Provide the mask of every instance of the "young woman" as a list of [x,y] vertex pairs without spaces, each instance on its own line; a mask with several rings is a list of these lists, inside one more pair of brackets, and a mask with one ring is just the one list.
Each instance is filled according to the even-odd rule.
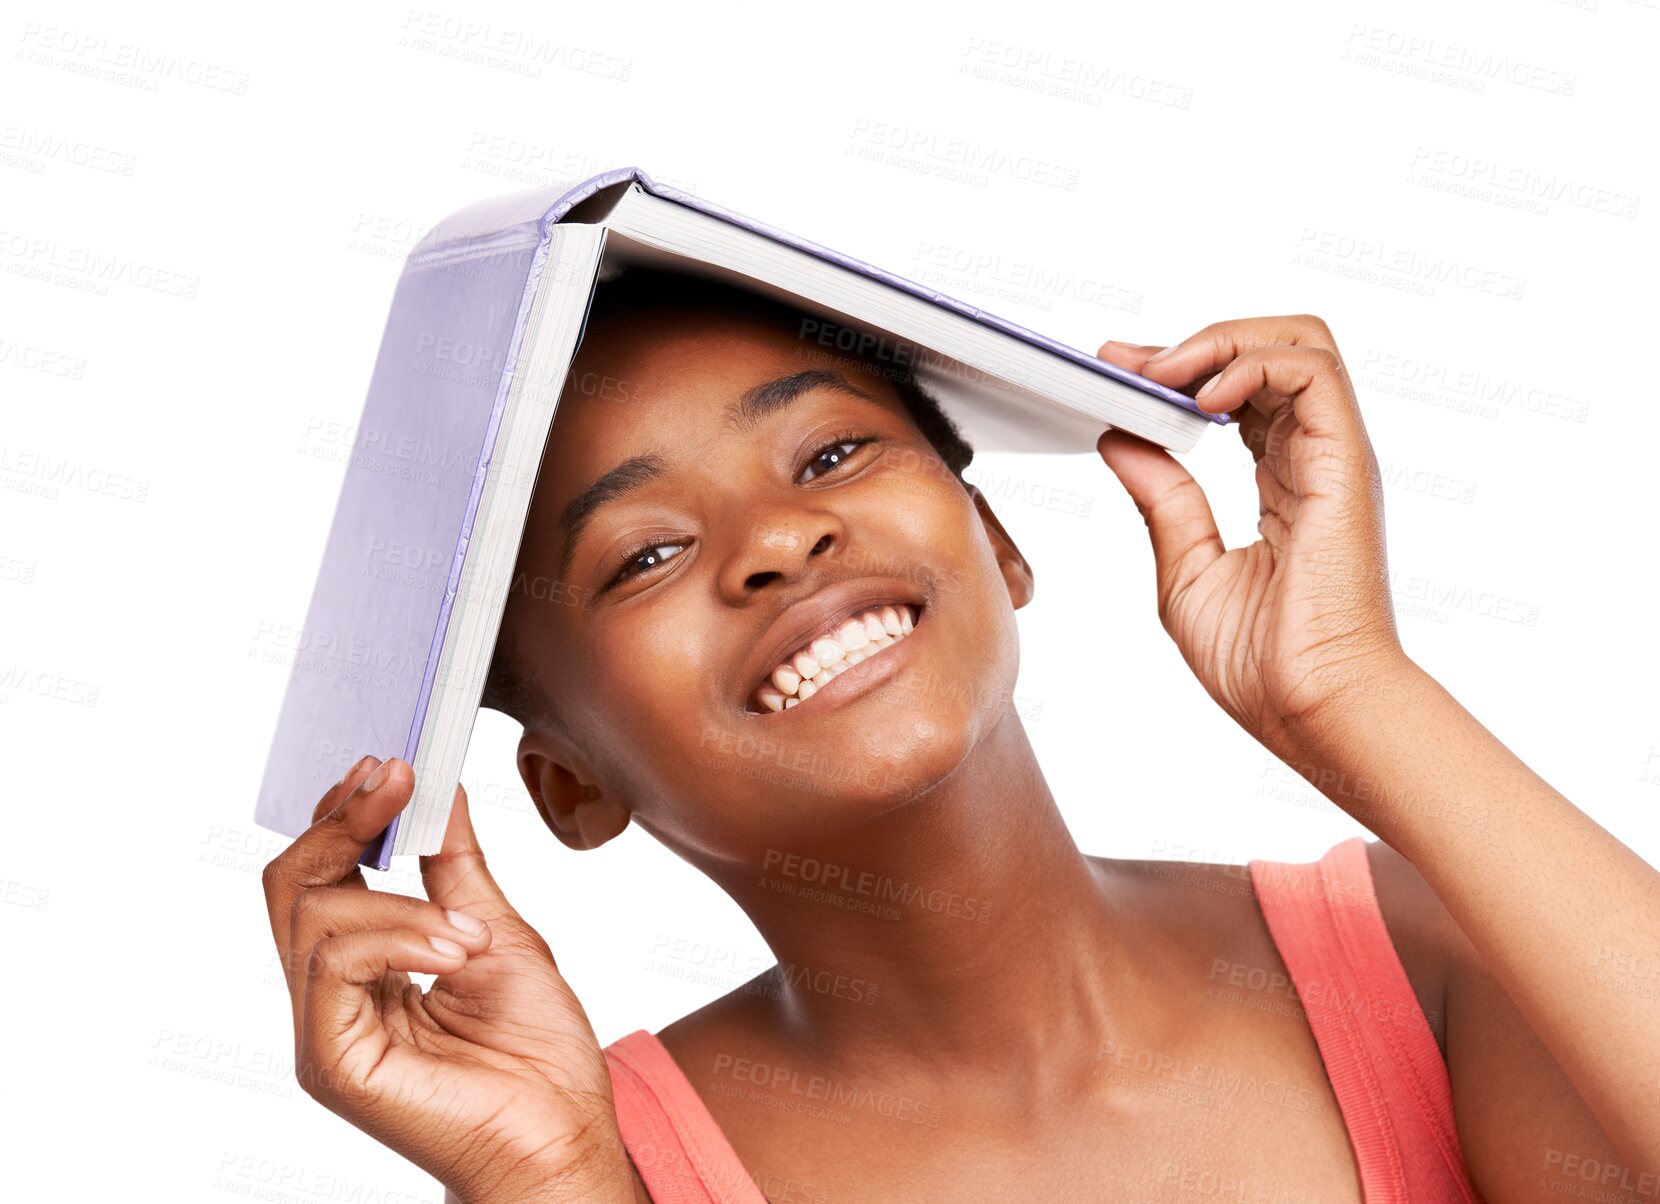
[[[1400,1201],[1655,1198],[1660,1167],[1660,1010],[1640,967],[1660,965],[1660,875],[1531,771],[1401,650],[1390,607],[1377,465],[1332,332],[1311,316],[1221,322],[1165,349],[1108,343],[1099,354],[1232,414],[1257,463],[1260,541],[1226,550],[1199,485],[1162,449],[1110,431],[1098,449],[1146,519],[1155,552],[1159,616],[1195,674],[1228,715],[1382,839],[1345,841],[1313,865],[1169,866],[1084,856],[1072,842],[1011,702],[1019,657],[1015,613],[1033,597],[1034,573],[962,470],[971,454],[925,393],[891,362],[823,358],[792,310],[710,285],[640,271],[601,288],[541,476],[486,700],[524,723],[517,765],[540,814],[565,845],[591,849],[637,822],[740,903],[779,960],[770,972],[655,1034],[636,1032],[603,1050],[549,951],[488,874],[459,790],[443,853],[421,860],[430,903],[368,890],[354,860],[411,795],[410,766],[366,756],[318,804],[314,825],[267,868],[266,900],[293,994],[298,1078],[311,1095],[438,1177],[458,1200],[1085,1200]],[[1096,673],[1101,654],[1078,632],[1079,672]],[[424,993],[406,973],[439,975]]]

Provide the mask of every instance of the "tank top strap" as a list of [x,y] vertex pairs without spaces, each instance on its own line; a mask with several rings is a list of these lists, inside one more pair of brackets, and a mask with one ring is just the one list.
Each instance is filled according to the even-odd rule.
[[1463,1162],[1454,1121],[1450,1082],[1443,1058],[1390,937],[1376,898],[1365,839],[1356,837],[1333,846],[1317,863],[1295,864],[1253,860],[1249,867],[1258,902],[1311,1027],[1353,1146],[1366,1204],[1475,1204],[1481,1200]]
[[766,1199],[687,1078],[656,1036],[640,1029],[605,1047],[621,1136],[629,1154],[655,1204],[766,1204]]

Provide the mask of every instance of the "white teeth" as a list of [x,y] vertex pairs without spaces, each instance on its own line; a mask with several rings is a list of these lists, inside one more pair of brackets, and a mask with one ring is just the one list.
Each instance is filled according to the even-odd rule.
[[845,622],[837,633],[837,639],[848,653],[864,647],[870,642],[870,636],[862,620],[858,618],[852,618]]
[[913,608],[905,604],[892,604],[866,610],[846,620],[830,634],[815,638],[809,647],[796,653],[784,663],[778,665],[752,696],[754,705],[768,713],[774,713],[800,704],[842,673],[905,638],[914,628]]
[[828,637],[821,637],[814,640],[811,646],[811,652],[821,666],[827,666],[835,663],[841,659],[845,651],[842,645],[835,639]]

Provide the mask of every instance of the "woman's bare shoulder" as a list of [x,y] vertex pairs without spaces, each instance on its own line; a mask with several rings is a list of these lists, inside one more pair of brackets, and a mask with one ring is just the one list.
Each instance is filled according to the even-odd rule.
[[1445,1056],[1446,987],[1452,968],[1461,960],[1475,957],[1474,951],[1429,884],[1405,857],[1382,841],[1370,841],[1366,848],[1379,910],[1403,968],[1440,1047]]
[[1133,937],[1141,955],[1156,964],[1159,975],[1172,986],[1185,985],[1201,999],[1217,998],[1243,983],[1270,984],[1270,991],[1285,994],[1288,977],[1258,905],[1248,865],[1165,859],[1127,859],[1091,857],[1090,862],[1102,884],[1114,924]]
[[[1120,920],[1138,926],[1172,952],[1177,966],[1202,974],[1207,991],[1262,987],[1276,991],[1290,980],[1264,919],[1248,865],[1184,860],[1090,858],[1093,866],[1119,904]],[[1448,968],[1468,945],[1433,892],[1411,864],[1391,847],[1374,841],[1367,848],[1379,909],[1403,968],[1439,1041],[1444,1033],[1445,988]]]
[[777,965],[674,1021],[655,1034],[688,1078],[717,1064],[717,1058],[733,1056],[736,1050],[746,1056],[759,1056],[760,1050],[775,1048],[768,1035],[778,1033],[776,1004],[780,997]]
[[1155,921],[1166,925],[1173,935],[1190,932],[1198,935],[1234,932],[1254,927],[1253,920],[1260,916],[1248,866],[1172,859],[1126,859],[1090,856],[1089,860],[1118,919]]

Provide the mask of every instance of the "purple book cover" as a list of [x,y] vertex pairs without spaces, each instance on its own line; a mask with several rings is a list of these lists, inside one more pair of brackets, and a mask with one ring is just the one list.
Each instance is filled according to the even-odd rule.
[[[316,801],[364,753],[414,760],[449,617],[520,345],[548,249],[549,231],[577,204],[600,190],[632,180],[661,198],[692,207],[930,301],[1183,408],[1200,413],[1192,399],[932,289],[651,180],[639,168],[623,166],[566,189],[538,189],[493,198],[460,210],[435,226],[411,253],[398,282],[305,621],[258,796],[254,822],[292,837],[307,828]],[[364,865],[387,869],[396,821],[361,858]]]

